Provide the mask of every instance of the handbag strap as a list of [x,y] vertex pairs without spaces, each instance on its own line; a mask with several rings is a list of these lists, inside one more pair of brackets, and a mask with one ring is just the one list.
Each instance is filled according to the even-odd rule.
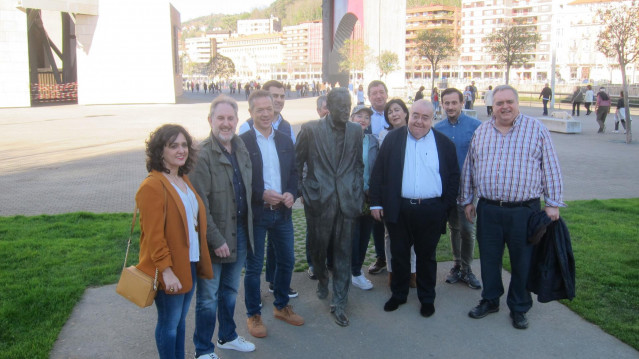
[[[138,213],[139,213],[139,208],[136,203],[133,214],[130,232],[127,245],[124,262],[123,267],[123,271],[126,267],[126,264],[128,259],[128,255],[130,247],[132,237],[136,222]],[[164,184],[162,184],[163,188],[164,196],[164,223],[166,223],[167,200],[166,191]],[[158,269],[156,266],[153,287],[154,291],[157,290]]]

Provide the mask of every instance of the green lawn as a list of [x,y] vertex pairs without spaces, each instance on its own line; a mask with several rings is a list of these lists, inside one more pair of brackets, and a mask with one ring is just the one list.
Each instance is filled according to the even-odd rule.
[[[47,358],[60,331],[75,305],[87,287],[115,283],[119,277],[131,218],[131,214],[106,214],[72,213],[54,216],[14,217],[0,217],[0,253],[3,259],[0,263],[0,300],[0,358]],[[569,207],[561,211],[571,231],[577,271],[577,298],[565,304],[581,316],[639,350],[639,226],[639,199],[569,202]],[[304,251],[305,222],[302,210],[294,210],[296,246],[296,272],[307,269]],[[438,248],[438,261],[451,260],[449,239],[444,235]],[[131,250],[130,263],[137,263],[137,241]],[[372,248],[365,264],[373,260]]]

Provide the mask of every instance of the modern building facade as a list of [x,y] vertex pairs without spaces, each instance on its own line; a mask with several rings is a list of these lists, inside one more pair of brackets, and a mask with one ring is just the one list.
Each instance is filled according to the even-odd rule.
[[243,80],[251,80],[270,79],[273,67],[283,63],[284,48],[282,44],[282,32],[258,34],[230,38],[223,42],[218,44],[217,51],[221,54],[231,59],[234,63],[237,77]]
[[[458,36],[461,31],[461,9],[453,6],[435,5],[417,7],[406,9],[406,48],[405,52],[406,60],[406,79],[410,81],[419,81],[423,79],[431,77],[431,66],[429,62],[421,57],[416,48],[418,35],[421,31],[433,29],[444,29]],[[458,64],[457,57],[455,57],[444,61],[440,64],[436,78],[451,77],[451,75],[458,73]],[[460,46],[457,42],[455,45]]]
[[[149,103],[175,103],[176,99],[182,92],[182,83],[178,54],[178,39],[180,28],[180,14],[167,0],[19,0],[0,0],[0,56],[0,107],[19,107],[30,106],[45,95],[42,90],[47,86],[53,89],[72,87],[77,89],[72,95],[79,104]],[[43,19],[43,12],[56,14],[63,21],[53,24]],[[50,101],[65,100],[48,94]],[[140,39],[145,39],[144,46],[140,46]],[[57,40],[55,34],[61,34],[62,39]],[[52,80],[53,84],[45,83],[46,79]],[[144,91],[150,87],[153,91]]]
[[272,16],[268,19],[257,19],[237,20],[237,34],[241,36],[244,35],[250,35],[271,33],[280,32],[282,31],[281,22],[277,17]]

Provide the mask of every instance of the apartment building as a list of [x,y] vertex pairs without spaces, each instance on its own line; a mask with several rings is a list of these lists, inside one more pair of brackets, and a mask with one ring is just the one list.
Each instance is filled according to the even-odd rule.
[[[596,15],[597,11],[614,4],[630,4],[631,1],[576,0],[560,7],[557,18],[557,28],[556,35],[559,40],[556,45],[557,51],[557,71],[559,79],[571,82],[583,82],[591,80],[614,83],[622,83],[621,73],[616,59],[606,58],[596,47],[596,40],[602,29],[602,23]],[[639,75],[636,64],[632,64],[627,67],[627,75],[631,83],[639,83]]]
[[270,79],[273,66],[283,63],[284,48],[282,44],[282,32],[273,33],[259,34],[230,38],[223,42],[217,45],[217,51],[221,54],[229,58],[234,62],[236,71],[236,76],[244,80],[249,80]]
[[[421,31],[432,29],[445,29],[454,33],[459,34],[461,27],[461,9],[453,6],[435,5],[430,5],[411,8],[406,10],[406,49],[405,53],[406,59],[406,79],[419,81],[425,78],[430,78],[431,74],[431,64],[425,59],[421,58],[416,50],[417,37]],[[449,77],[457,72],[457,59],[453,58],[442,62],[436,78]]]
[[282,31],[281,22],[279,18],[272,16],[268,19],[257,19],[237,20],[237,34],[241,36],[246,35],[262,34],[280,32]]
[[307,22],[297,25],[283,27],[282,32],[282,45],[284,49],[284,62],[279,66],[273,66],[273,78],[280,80],[297,81],[321,81],[322,65],[322,41],[323,37],[322,28],[322,24],[319,20],[314,22]]
[[533,26],[541,36],[541,40],[536,49],[531,52],[532,57],[529,64],[511,69],[511,80],[522,80],[545,81],[550,77],[552,50],[551,46],[554,12],[568,1],[562,0],[462,0],[462,17],[460,63],[460,77],[467,79],[503,79],[505,71],[504,64],[497,62],[493,55],[487,52],[485,37],[511,21],[526,26]]

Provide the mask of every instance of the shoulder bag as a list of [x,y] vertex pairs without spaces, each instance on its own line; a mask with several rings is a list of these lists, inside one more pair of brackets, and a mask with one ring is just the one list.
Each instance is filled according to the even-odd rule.
[[[116,288],[116,292],[133,303],[142,308],[148,307],[152,304],[157,293],[158,268],[156,266],[154,278],[148,275],[134,266],[126,267],[126,264],[132,236],[136,221],[136,217],[138,213],[137,203],[133,215],[130,235],[128,241],[123,268],[121,274],[121,276]],[[165,205],[164,218],[166,223],[166,190],[163,185],[165,200]]]

